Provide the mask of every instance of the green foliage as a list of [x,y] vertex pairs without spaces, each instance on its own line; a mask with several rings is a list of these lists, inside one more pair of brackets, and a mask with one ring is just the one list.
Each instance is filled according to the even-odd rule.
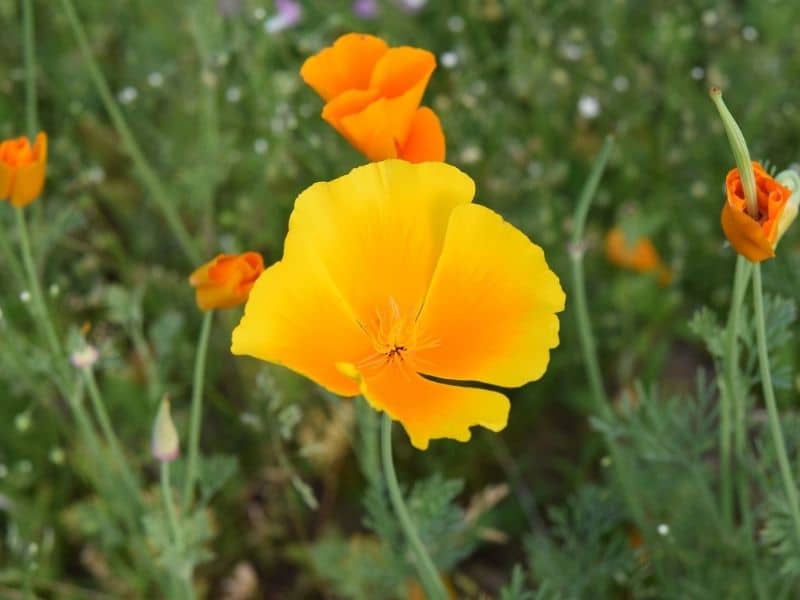
[[[613,415],[586,423],[587,394],[570,300],[560,322],[561,341],[542,380],[509,393],[513,409],[504,432],[476,436],[469,445],[437,440],[426,453],[412,452],[398,436],[397,459],[409,506],[439,569],[448,573],[459,597],[483,594],[508,600],[595,598],[793,598],[800,595],[799,554],[764,413],[749,292],[738,339],[747,395],[747,451],[740,464],[754,520],[748,527],[738,499],[733,524],[719,522],[719,419],[714,371],[723,356],[734,257],[719,228],[722,181],[733,160],[706,93],[710,85],[722,85],[754,155],[780,169],[796,162],[800,117],[791,83],[800,79],[800,61],[790,42],[800,36],[798,3],[612,2],[525,0],[430,1],[416,14],[386,0],[374,21],[354,16],[350,0],[303,2],[303,20],[294,28],[267,34],[264,21],[275,11],[272,1],[226,0],[238,9],[224,15],[217,0],[195,3],[82,0],[76,3],[94,55],[149,162],[202,256],[258,248],[270,264],[280,258],[294,198],[312,182],[338,177],[363,161],[319,116],[323,104],[298,76],[301,61],[345,31],[370,31],[395,44],[430,48],[439,62],[424,101],[438,112],[447,135],[448,159],[477,182],[477,201],[499,211],[545,250],[548,262],[566,283],[571,216],[588,164],[608,132],[617,142],[587,225],[585,272],[604,384],[615,401]],[[101,437],[96,448],[84,438],[73,407],[90,408],[79,372],[67,364],[63,382],[33,314],[12,211],[0,201],[0,598],[166,597],[173,593],[164,571],[194,567],[197,595],[232,598],[237,566],[255,574],[250,597],[406,598],[417,573],[383,485],[376,414],[359,401],[354,418],[332,425],[342,402],[285,369],[229,356],[230,334],[240,315],[235,309],[215,315],[208,360],[197,506],[179,518],[186,531],[185,549],[172,541],[148,448],[155,406],[168,392],[185,449],[193,361],[201,319],[186,279],[191,270],[119,139],[81,57],[59,2],[34,0],[39,118],[51,138],[46,194],[26,211],[37,272],[66,354],[91,343],[100,353],[95,373],[128,461],[142,486],[139,499],[128,493]],[[781,242],[777,258],[764,263],[769,354],[793,471],[800,465],[796,319],[800,266],[796,224]],[[21,134],[26,120],[21,1],[0,0],[0,140]],[[602,257],[602,236],[615,224],[629,236],[648,235],[676,277],[669,287],[615,267]],[[499,549],[481,542],[482,519],[471,519],[463,495],[507,477],[515,495],[492,511],[491,525],[509,538]],[[642,517],[634,512],[616,467],[627,467]],[[180,459],[172,472],[178,490],[185,477]],[[510,569],[527,550],[529,571]],[[580,110],[586,99],[596,102],[596,115]],[[550,506],[542,519],[529,506]]]

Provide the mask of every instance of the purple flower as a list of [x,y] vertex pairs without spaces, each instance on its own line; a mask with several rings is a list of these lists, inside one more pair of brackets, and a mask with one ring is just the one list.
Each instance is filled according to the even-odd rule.
[[359,17],[363,19],[373,19],[379,14],[379,6],[377,0],[354,0],[352,7],[352,11]]
[[302,15],[302,6],[295,0],[275,0],[276,14],[265,21],[264,28],[267,33],[276,33],[295,26],[300,20]]

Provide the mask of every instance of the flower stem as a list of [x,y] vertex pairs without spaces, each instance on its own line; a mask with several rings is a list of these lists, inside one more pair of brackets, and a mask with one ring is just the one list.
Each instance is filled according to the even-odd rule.
[[[170,479],[170,461],[161,461],[160,472],[161,487],[163,499],[173,539],[178,555],[182,555],[185,549],[184,545],[183,532],[178,517],[171,486]],[[191,568],[187,571],[177,573],[177,577],[181,591],[181,596],[188,600],[194,598],[194,592],[191,583]]]
[[570,246],[570,255],[572,266],[574,303],[579,337],[594,403],[593,412],[599,416],[606,417],[610,415],[610,408],[603,384],[599,364],[597,359],[595,342],[589,317],[583,269],[584,241],[583,239],[586,221],[589,209],[603,173],[613,144],[613,138],[608,136],[593,164],[592,170],[581,193],[576,210],[573,225],[574,229]]
[[32,141],[38,132],[37,113],[36,66],[33,0],[23,0],[22,4],[23,20],[23,32],[25,75],[25,88],[26,96],[25,109],[27,134]]
[[71,0],[62,0],[63,8],[93,82],[102,102],[122,140],[123,145],[130,156],[142,180],[187,258],[194,264],[200,263],[200,256],[194,242],[186,229],[169,197],[156,174],[146,159],[111,92],[109,86],[93,56],[87,36]]
[[[569,251],[572,267],[572,294],[575,314],[583,359],[590,385],[593,403],[592,412],[601,419],[610,419],[614,415],[603,385],[588,309],[583,267],[585,225],[589,209],[603,173],[613,144],[613,137],[608,136],[594,162],[592,169],[579,198],[573,222],[573,233]],[[631,464],[618,443],[611,435],[606,439],[614,468],[624,499],[634,521],[650,547],[654,551],[656,547],[635,487]],[[656,561],[656,570],[661,569]]]
[[128,487],[133,498],[139,500],[139,487],[136,479],[126,459],[120,443],[115,433],[98,387],[91,367],[84,367],[82,371],[95,414],[106,441]]
[[760,264],[755,263],[753,273],[754,303],[756,324],[757,344],[761,381],[768,413],[770,428],[791,515],[800,542],[800,505],[798,501],[797,488],[792,473],[783,436],[771,377],[766,338],[766,328],[763,301],[762,281]]
[[[731,455],[731,433],[735,429],[736,463],[737,481],[742,477],[742,461],[745,449],[746,437],[745,399],[739,381],[738,340],[742,306],[751,274],[751,262],[739,255],[736,265],[731,303],[726,328],[725,348],[723,358],[723,369],[724,383],[721,395],[722,404],[720,414],[721,494],[721,504],[724,521],[730,527],[733,522],[733,497]],[[742,506],[743,512],[750,508]],[[740,481],[739,489],[743,491]]]
[[32,309],[36,318],[37,324],[49,348],[61,386],[66,389],[68,378],[65,372],[64,353],[60,342],[46,306],[32,255],[28,230],[23,208],[17,207],[15,211],[17,229],[23,262],[31,295]]
[[194,494],[199,447],[199,441],[202,419],[203,401],[203,390],[207,351],[213,317],[213,311],[205,312],[194,364],[193,384],[188,451],[187,470],[185,478],[182,499],[182,509],[184,513],[188,512],[192,504]]
[[390,416],[384,412],[382,419],[382,427],[381,436],[383,469],[388,492],[392,505],[415,558],[415,564],[428,600],[446,600],[448,596],[434,564],[423,543],[411,518],[401,492],[394,467],[392,453],[392,421]]

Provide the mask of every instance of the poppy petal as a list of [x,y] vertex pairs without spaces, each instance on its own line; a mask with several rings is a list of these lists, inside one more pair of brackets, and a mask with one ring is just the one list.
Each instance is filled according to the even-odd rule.
[[382,40],[372,35],[352,33],[342,36],[330,47],[307,59],[302,66],[300,73],[303,80],[319,94],[326,102],[347,90],[363,90],[369,86],[374,68],[379,59],[387,52],[389,46]]
[[242,320],[233,332],[231,352],[238,355],[249,355],[259,359],[280,364],[307,376],[334,393],[345,396],[353,396],[359,393],[359,383],[336,366],[341,362],[354,362],[371,350],[368,338],[360,328],[333,285],[316,253],[312,251],[303,231],[291,230],[287,236],[283,259],[266,270],[252,287]]
[[457,168],[441,163],[412,164],[398,159],[364,165],[337,179],[313,185],[298,197],[290,221],[290,231],[300,232],[324,266],[327,273],[362,324],[371,327],[379,310],[390,308],[407,318],[415,318],[426,293],[444,241],[449,216],[455,206],[471,202],[474,192],[474,182]]
[[506,426],[510,407],[507,397],[495,391],[442,384],[428,380],[418,375],[399,359],[384,366],[373,376],[363,379],[362,393],[373,408],[385,411],[404,426],[413,446],[421,450],[427,449],[430,439],[445,438],[466,441],[471,437],[470,427],[477,425],[499,432]]
[[758,222],[741,210],[732,207],[729,201],[723,205],[721,216],[721,225],[726,237],[737,252],[753,262],[760,262],[774,257],[775,253],[772,245]]
[[417,111],[411,124],[408,135],[403,146],[398,153],[399,157],[410,162],[445,161],[445,138],[439,118],[429,107],[421,107]]
[[549,350],[559,344],[559,323],[556,313],[564,309],[565,297],[557,276],[548,268],[542,249],[530,241],[524,234],[486,207],[471,204],[457,207],[452,212],[442,252],[418,321],[420,345],[413,355],[414,364],[420,372],[448,379],[484,382],[504,386],[518,386],[542,377],[549,361]]

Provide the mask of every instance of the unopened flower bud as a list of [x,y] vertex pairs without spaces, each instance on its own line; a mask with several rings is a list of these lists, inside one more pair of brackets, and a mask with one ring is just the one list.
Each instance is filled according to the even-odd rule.
[[796,170],[788,169],[780,173],[776,176],[776,180],[791,191],[791,195],[782,213],[778,222],[778,231],[776,241],[776,245],[785,232],[797,217],[800,203],[800,175]]
[[179,438],[171,416],[169,399],[166,396],[161,402],[155,422],[153,431],[152,444],[152,453],[155,458],[162,462],[170,462],[176,459],[179,454]]

